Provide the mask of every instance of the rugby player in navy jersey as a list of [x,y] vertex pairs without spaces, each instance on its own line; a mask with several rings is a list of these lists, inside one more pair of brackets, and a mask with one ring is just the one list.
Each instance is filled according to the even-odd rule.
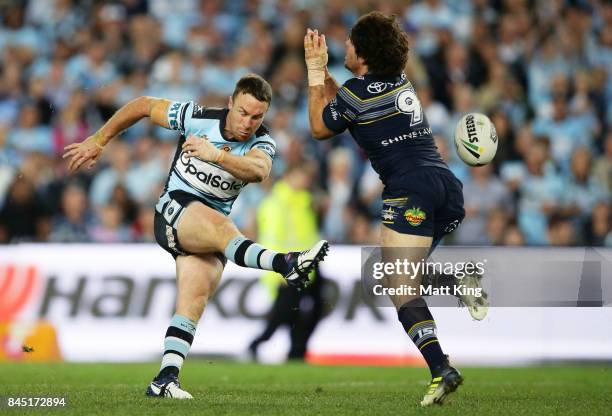
[[167,182],[156,208],[154,229],[157,242],[174,257],[176,264],[177,286],[176,312],[167,330],[164,344],[165,348],[159,373],[148,386],[146,394],[154,397],[193,398],[179,384],[178,375],[193,341],[197,324],[208,300],[215,292],[227,258],[240,266],[274,271],[282,274],[290,285],[300,288],[307,282],[309,273],[327,253],[328,243],[322,239],[309,250],[297,253],[279,253],[269,250],[245,238],[227,216],[241,189],[249,183],[262,181],[269,176],[275,151],[275,143],[262,123],[271,103],[272,93],[270,85],[262,78],[250,73],[239,80],[226,108],[207,108],[192,102],[178,102],[152,97],[139,97],[122,107],[94,134],[81,143],[66,146],[64,158],[70,158],[69,169],[75,171],[82,167],[93,167],[108,142],[142,118],[149,117],[154,124],[180,132],[179,141]]
[[[462,185],[443,161],[435,145],[431,130],[413,87],[404,74],[409,51],[407,37],[395,19],[374,11],[361,17],[352,28],[346,44],[345,66],[355,75],[340,87],[327,70],[327,49],[324,35],[308,28],[304,41],[309,90],[308,97],[310,125],[314,139],[327,139],[347,129],[367,155],[384,184],[381,241],[383,260],[397,258],[398,251],[390,248],[403,248],[402,257],[416,264],[426,259],[445,234],[452,232],[461,222],[464,216]],[[463,381],[461,374],[451,366],[438,341],[435,322],[426,303],[417,291],[415,295],[407,294],[390,296],[402,325],[427,362],[433,378],[420,405],[441,404],[449,393],[453,392]],[[422,275],[413,280],[405,275],[395,274],[387,277],[386,282],[394,288],[420,285]],[[483,319],[489,304],[479,304],[475,298],[465,298],[471,313],[476,319]]]

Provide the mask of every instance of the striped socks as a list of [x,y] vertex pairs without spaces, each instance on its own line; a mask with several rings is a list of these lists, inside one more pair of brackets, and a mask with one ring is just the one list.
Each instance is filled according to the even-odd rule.
[[404,328],[425,359],[433,376],[434,369],[444,363],[446,358],[441,349],[437,336],[435,322],[425,301],[421,298],[417,298],[404,304],[398,311],[398,317]]
[[188,353],[194,338],[197,324],[186,317],[175,314],[172,319],[170,325],[167,330],[164,342],[164,354],[162,360],[160,371],[156,379],[160,379],[170,374],[178,375],[184,361]]
[[230,241],[224,251],[225,256],[234,263],[240,266],[274,271],[284,275],[290,271],[292,266],[287,258],[285,254],[272,251],[264,248],[260,245],[252,241],[241,235],[239,235]]

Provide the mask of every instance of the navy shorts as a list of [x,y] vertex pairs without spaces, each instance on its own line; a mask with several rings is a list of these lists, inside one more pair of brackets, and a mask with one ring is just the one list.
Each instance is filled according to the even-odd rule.
[[453,231],[459,226],[465,215],[462,184],[450,170],[434,167],[422,167],[393,181],[389,182],[383,193],[382,224],[399,233],[433,237],[432,250],[445,235]]
[[[178,191],[170,191],[170,199],[161,208],[161,212],[156,210],[154,218],[154,232],[157,243],[175,258],[179,255],[187,255],[192,254],[183,249],[179,241],[177,228],[178,223],[186,208],[191,202],[195,201],[205,203],[189,193]],[[227,262],[226,256],[219,252],[213,254],[221,261],[224,266]]]

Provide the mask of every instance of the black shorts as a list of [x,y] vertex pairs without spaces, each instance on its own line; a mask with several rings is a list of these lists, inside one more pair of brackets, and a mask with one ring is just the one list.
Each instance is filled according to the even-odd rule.
[[462,184],[450,170],[434,167],[424,167],[404,176],[385,188],[383,195],[382,223],[386,226],[399,233],[433,237],[432,249],[436,246],[444,236],[457,228],[465,216]]
[[[173,191],[169,193],[171,199],[165,203],[162,208],[162,213],[156,210],[154,218],[154,232],[156,241],[161,247],[172,255],[175,260],[178,255],[189,255],[195,253],[190,253],[183,249],[179,241],[177,229],[178,223],[186,208],[191,202],[196,201],[201,203],[205,203],[189,193],[178,191]],[[215,252],[214,254],[224,265],[228,262],[226,258],[221,252]]]

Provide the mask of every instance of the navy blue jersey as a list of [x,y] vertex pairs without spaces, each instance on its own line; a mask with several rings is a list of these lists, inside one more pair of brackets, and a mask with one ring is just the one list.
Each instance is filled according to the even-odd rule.
[[387,188],[398,186],[406,178],[404,174],[417,168],[429,166],[448,169],[437,150],[429,124],[413,87],[404,74],[400,76],[382,78],[367,74],[365,76],[350,79],[341,87],[333,100],[323,110],[323,122],[331,130],[338,134],[348,128],[351,134],[370,159],[373,167]]

